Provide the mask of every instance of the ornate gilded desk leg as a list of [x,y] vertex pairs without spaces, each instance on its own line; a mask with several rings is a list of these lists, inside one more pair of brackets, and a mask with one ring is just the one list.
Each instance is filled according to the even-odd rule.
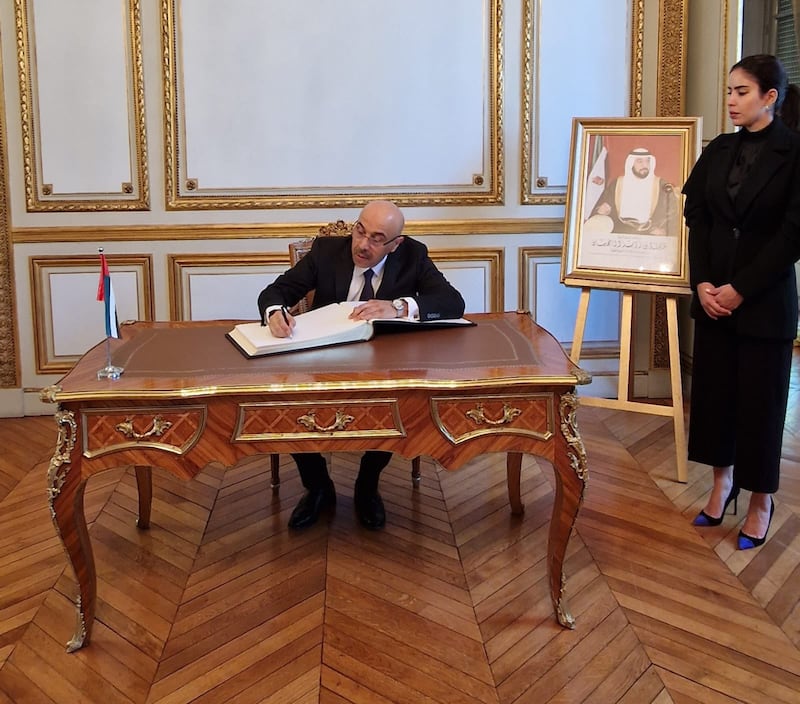
[[152,500],[152,467],[137,465],[134,467],[138,492],[138,508],[137,527],[141,529],[149,529],[150,523]]
[[565,579],[563,573],[563,565],[569,538],[579,510],[588,476],[587,462],[584,447],[577,428],[576,411],[579,403],[575,391],[562,394],[559,400],[560,432],[562,436],[556,440],[562,448],[555,453],[554,469],[556,482],[555,500],[550,525],[548,552],[548,567],[552,599],[557,619],[562,626],[574,629],[575,621],[570,612],[564,596]]
[[520,515],[524,513],[524,506],[521,500],[521,473],[522,453],[514,452],[508,452],[506,457],[507,481],[507,487],[512,514],[516,515]]
[[96,571],[84,511],[84,492],[86,481],[81,472],[81,451],[76,441],[78,426],[74,412],[59,410],[55,413],[58,435],[55,451],[50,462],[47,475],[47,489],[52,518],[78,582],[77,611],[77,624],[75,633],[66,646],[68,652],[72,652],[88,644],[95,613],[96,587]]

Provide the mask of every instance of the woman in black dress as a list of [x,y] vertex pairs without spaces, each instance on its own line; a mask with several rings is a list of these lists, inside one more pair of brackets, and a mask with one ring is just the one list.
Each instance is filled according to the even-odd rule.
[[714,467],[714,485],[706,506],[693,521],[698,526],[720,525],[728,505],[737,500],[740,489],[752,492],[747,514],[738,536],[739,550],[764,544],[775,507],[772,495],[778,490],[782,436],[787,402],[793,340],[797,336],[798,300],[794,264],[800,257],[800,135],[795,124],[785,124],[797,118],[798,90],[787,85],[786,73],[779,61],[771,55],[748,56],[733,66],[729,74],[727,107],[738,132],[719,135],[703,150],[684,187],[692,298],[691,311],[695,327],[689,433],[689,459]]

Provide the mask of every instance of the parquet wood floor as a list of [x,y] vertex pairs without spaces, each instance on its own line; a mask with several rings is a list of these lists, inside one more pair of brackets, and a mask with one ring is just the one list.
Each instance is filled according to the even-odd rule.
[[689,520],[703,505],[712,481],[708,469],[690,464],[689,483],[676,483],[671,422],[656,416],[581,407],[577,416],[589,459],[590,483],[566,559],[567,593],[578,628],[568,632],[555,623],[548,594],[545,558],[548,519],[553,497],[552,469],[542,461],[527,457],[523,466],[524,517],[512,517],[507,506],[504,458],[483,456],[457,472],[446,472],[423,460],[423,485],[412,489],[407,460],[397,459],[385,471],[381,487],[390,518],[384,532],[362,530],[354,519],[351,494],[357,456],[333,455],[333,475],[340,495],[335,517],[303,533],[289,533],[285,523],[302,490],[289,459],[283,457],[280,495],[270,493],[266,457],[251,458],[228,471],[212,464],[189,483],[155,471],[151,530],[136,529],[136,483],[130,467],[109,471],[90,480],[85,504],[98,570],[98,611],[91,645],[71,655],[63,649],[74,628],[74,579],[49,516],[45,495],[45,473],[57,436],[52,418],[1,419],[0,426],[0,702],[172,704],[194,702],[500,704],[586,703],[665,703],[800,702],[800,370],[795,372],[785,435],[782,485],[770,538],[761,550],[735,551],[735,537],[745,511],[727,517],[720,528],[695,530]]

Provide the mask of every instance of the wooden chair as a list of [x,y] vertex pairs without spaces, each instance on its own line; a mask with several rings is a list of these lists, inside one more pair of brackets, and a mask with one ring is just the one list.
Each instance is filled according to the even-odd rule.
[[[320,227],[316,236],[346,236],[352,233],[352,223],[347,223],[341,219]],[[290,265],[294,266],[309,252],[314,241],[315,236],[289,244]],[[279,464],[279,453],[272,453],[270,457],[271,479],[271,486],[273,493],[277,493],[280,485]],[[308,311],[312,307],[314,291],[310,291],[292,310],[293,315],[300,314]],[[420,465],[420,456],[412,458],[412,482],[415,487],[421,483]]]

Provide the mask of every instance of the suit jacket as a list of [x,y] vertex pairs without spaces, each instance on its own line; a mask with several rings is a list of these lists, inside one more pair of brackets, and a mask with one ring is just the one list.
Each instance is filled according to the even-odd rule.
[[[741,132],[719,135],[704,150],[693,169],[683,189],[686,199],[684,212],[689,231],[688,249],[691,286],[695,293],[691,306],[691,314],[697,321],[730,326],[739,334],[780,339],[795,338],[797,331],[798,305],[794,266],[800,255],[800,135],[788,128],[776,117],[756,162],[741,185],[735,199],[731,199],[727,190],[727,179],[738,151]],[[732,316],[713,321],[705,314],[696,295],[697,285],[706,281],[716,286],[730,283],[745,299]]]
[[[262,291],[258,299],[260,317],[270,305],[293,306],[310,291],[314,289],[313,309],[346,300],[354,269],[351,251],[352,237],[316,237],[310,251],[293,267],[280,276]],[[422,243],[404,235],[403,242],[387,257],[381,283],[375,294],[375,299],[390,300],[402,297],[413,297],[419,306],[420,321],[462,317],[466,305],[461,295],[446,279],[429,258],[427,247]]]

